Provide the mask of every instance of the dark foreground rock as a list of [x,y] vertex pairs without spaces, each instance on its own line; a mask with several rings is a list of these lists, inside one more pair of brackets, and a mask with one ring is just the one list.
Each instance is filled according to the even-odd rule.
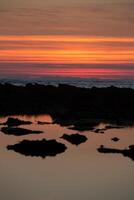
[[14,126],[25,125],[29,125],[33,123],[29,121],[27,121],[21,120],[17,118],[13,118],[9,117],[5,123],[3,124],[5,125],[10,126]]
[[62,138],[66,140],[72,144],[78,145],[85,142],[87,139],[87,137],[79,134],[75,134],[69,135],[65,134],[60,138]]
[[41,131],[33,130],[22,128],[18,128],[8,127],[5,127],[1,128],[1,131],[6,134],[11,135],[20,136],[30,134],[39,134],[44,132]]
[[0,111],[1,115],[27,114],[37,114],[46,113],[51,115],[55,122],[59,124],[73,126],[72,128],[76,130],[89,130],[94,128],[88,124],[84,123],[78,124],[76,122],[81,122],[82,119],[87,120],[87,119],[94,120],[98,120],[99,122],[103,122],[107,121],[110,125],[112,121],[115,124],[128,124],[130,123],[134,125],[134,89],[110,87],[106,88],[98,88],[94,87],[90,89],[74,87],[75,86],[61,85],[57,86],[59,87],[51,86],[47,86],[36,84],[28,84],[25,86],[16,86],[9,84],[0,84]]
[[33,156],[45,158],[47,156],[56,156],[58,154],[62,153],[67,149],[65,145],[56,141],[57,140],[46,140],[44,139],[40,141],[32,141],[24,140],[21,142],[17,144],[13,145],[8,145],[7,148],[8,150],[12,150],[19,153],[24,155],[27,156]]
[[131,145],[127,148],[129,149],[121,149],[107,148],[102,145],[98,148],[98,151],[101,153],[112,153],[121,154],[126,157],[128,157],[134,161],[134,145]]

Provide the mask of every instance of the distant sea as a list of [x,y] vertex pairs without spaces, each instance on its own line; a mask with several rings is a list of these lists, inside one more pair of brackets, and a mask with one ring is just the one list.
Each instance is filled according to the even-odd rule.
[[0,79],[0,83],[9,83],[17,85],[25,85],[28,83],[35,83],[47,85],[51,85],[58,86],[58,84],[66,84],[75,86],[80,87],[90,88],[95,87],[108,87],[113,86],[123,88],[133,88],[134,90],[134,78],[133,80],[123,79],[106,79],[88,78],[83,78],[59,77],[5,77],[1,78]]

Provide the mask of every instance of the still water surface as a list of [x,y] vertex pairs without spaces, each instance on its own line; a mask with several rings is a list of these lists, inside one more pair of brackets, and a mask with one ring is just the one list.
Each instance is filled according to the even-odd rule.
[[[45,133],[17,137],[17,136],[6,135],[0,132],[0,199],[3,200],[73,200],[114,200],[134,200],[134,191],[133,187],[134,183],[134,163],[130,158],[117,154],[100,154],[96,149],[102,144],[107,147],[124,148],[132,144],[134,144],[134,127],[130,127],[119,129],[109,129],[103,134],[98,134],[88,131],[78,133],[85,135],[88,139],[86,142],[77,146],[73,145],[66,141],[60,138],[65,133],[69,134],[76,133],[76,131],[67,129],[67,127],[61,127],[60,125],[54,124],[38,125],[37,121],[53,122],[49,115],[41,115],[37,116],[13,116],[25,120],[29,120],[34,123],[31,125],[20,126],[34,130],[41,130]],[[44,138],[49,139],[55,139],[60,142],[65,144],[68,148],[65,152],[54,157],[47,157],[43,159],[39,157],[27,157],[13,151],[9,151],[6,149],[7,145],[15,144],[24,139],[33,140],[39,140]],[[113,137],[119,137],[121,141],[115,143],[110,139]],[[0,122],[6,121],[7,117],[1,118],[0,117]]]

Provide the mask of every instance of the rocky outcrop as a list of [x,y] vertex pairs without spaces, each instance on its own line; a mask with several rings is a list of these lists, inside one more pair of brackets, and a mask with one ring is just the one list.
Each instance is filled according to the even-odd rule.
[[70,135],[66,134],[62,134],[64,135],[60,138],[62,138],[66,140],[72,144],[78,145],[82,143],[86,142],[87,138],[86,136],[78,134],[72,134]]
[[24,140],[21,142],[14,145],[8,145],[7,148],[8,150],[12,150],[19,153],[24,155],[27,156],[33,156],[45,158],[47,156],[56,156],[58,154],[62,153],[67,149],[65,145],[56,141],[57,140],[48,140],[42,139],[44,140],[40,140],[34,141]]

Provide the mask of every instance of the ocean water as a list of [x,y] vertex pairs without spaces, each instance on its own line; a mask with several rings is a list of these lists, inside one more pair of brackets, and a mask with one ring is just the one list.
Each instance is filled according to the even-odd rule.
[[118,79],[106,79],[90,78],[86,78],[62,77],[4,77],[0,78],[0,83],[11,83],[17,85],[24,85],[28,83],[37,83],[47,85],[51,85],[58,86],[58,84],[66,84],[75,86],[80,87],[90,88],[95,87],[108,87],[113,86],[123,88],[133,88],[134,90],[134,79],[122,79],[124,78]]
[[[123,149],[134,143],[134,127],[127,127],[119,129],[109,129],[103,134],[99,134],[89,131],[81,132],[80,134],[85,135],[88,140],[84,143],[77,146],[70,143],[60,138],[64,133],[72,134],[77,132],[73,130],[70,130],[66,127],[62,127],[57,124],[38,125],[37,120],[51,122],[51,116],[47,115],[41,115],[37,116],[12,116],[24,120],[29,120],[33,123],[30,125],[21,126],[21,127],[30,129],[43,131],[42,134],[27,135],[23,136],[6,135],[0,131],[0,161],[1,165],[0,174],[0,200],[11,200],[9,199],[17,200],[68,200],[90,200],[134,200],[134,191],[133,187],[134,183],[134,163],[131,159],[120,154],[102,154],[97,151],[97,148],[102,144],[107,147]],[[7,145],[13,145],[25,139],[30,140],[42,140],[43,138],[48,139],[54,139],[66,145],[67,149],[64,153],[59,154],[54,157],[45,157],[47,158],[26,156],[16,152],[7,149]],[[116,143],[111,140],[112,137],[117,137],[121,139]],[[5,122],[8,117],[0,117],[0,123]],[[1,124],[0,128],[4,126]],[[103,124],[99,125],[103,127]]]

